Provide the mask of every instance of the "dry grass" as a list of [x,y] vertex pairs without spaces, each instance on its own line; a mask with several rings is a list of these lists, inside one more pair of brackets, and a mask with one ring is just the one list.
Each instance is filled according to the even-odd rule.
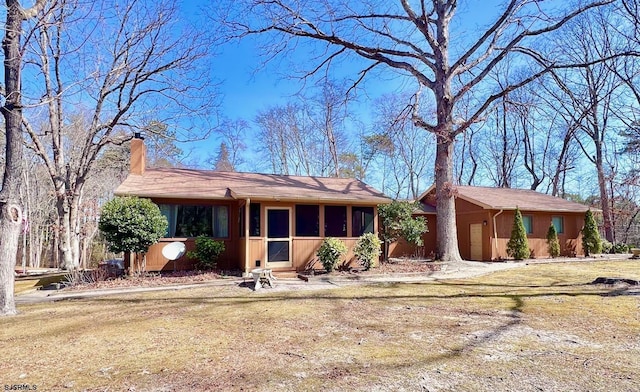
[[0,383],[37,385],[38,390],[237,390],[490,391],[636,391],[640,382],[640,291],[624,286],[596,286],[587,284],[599,276],[618,276],[640,280],[640,262],[622,261],[531,265],[473,279],[422,284],[386,284],[350,287],[335,290],[252,293],[247,288],[223,286],[21,306],[20,315],[0,320],[0,340],[4,357],[0,375]]

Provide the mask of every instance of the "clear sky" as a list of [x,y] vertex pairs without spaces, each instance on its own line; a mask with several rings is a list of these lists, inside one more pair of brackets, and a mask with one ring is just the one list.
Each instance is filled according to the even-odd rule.
[[[295,94],[306,88],[302,81],[288,77],[288,69],[293,61],[305,62],[305,53],[293,53],[292,58],[278,58],[261,67],[263,60],[255,37],[250,37],[242,41],[229,42],[219,47],[213,61],[213,75],[221,81],[222,104],[221,111],[226,117],[233,119],[241,118],[251,122],[260,111],[272,106],[290,102]],[[466,24],[459,29],[459,39],[463,40],[466,31],[475,31],[479,25],[486,24],[494,18],[497,11],[496,5],[503,2],[500,0],[460,2],[457,14]],[[391,93],[414,81],[410,78],[404,78],[391,71],[385,79],[367,80],[366,91],[360,91],[360,103],[356,109],[364,117],[370,117],[371,101],[385,93]],[[186,18],[199,18],[199,8],[204,4],[211,6],[207,0],[185,0],[180,3]],[[340,68],[334,68],[332,77],[339,79],[334,73],[339,69],[346,77],[357,77],[357,72],[363,68],[357,64],[343,64]],[[214,150],[220,145],[214,134],[206,145],[197,143],[197,151]],[[197,23],[205,27],[209,21]],[[200,152],[195,156],[203,156]]]
[[[221,108],[223,115],[231,119],[243,119],[251,123],[260,110],[292,101],[295,94],[306,88],[300,80],[288,77],[291,64],[303,64],[306,60],[304,52],[294,53],[289,58],[278,58],[262,67],[263,60],[255,37],[250,37],[242,41],[229,42],[219,47],[213,59],[212,73],[220,82],[220,92],[222,93]],[[452,36],[452,50],[459,50],[460,46],[468,42],[467,36],[475,39],[480,31],[493,21],[503,9],[504,0],[468,1],[459,1],[454,26],[455,32]],[[360,94],[361,99],[356,109],[363,119],[371,118],[371,108],[373,99],[385,93],[391,93],[414,82],[412,78],[400,77],[391,70],[386,78],[368,80],[364,94]],[[220,144],[220,140],[213,134],[208,141],[185,146],[185,150],[191,152],[189,163],[201,161],[202,165],[207,156],[213,155]],[[196,17],[198,7],[204,4],[210,7],[212,2],[205,0],[184,0],[180,5],[188,18]],[[362,68],[361,64],[344,64],[340,69],[345,75],[355,77]],[[197,24],[205,26],[212,21],[204,19]],[[240,170],[255,170],[255,167],[240,167]]]

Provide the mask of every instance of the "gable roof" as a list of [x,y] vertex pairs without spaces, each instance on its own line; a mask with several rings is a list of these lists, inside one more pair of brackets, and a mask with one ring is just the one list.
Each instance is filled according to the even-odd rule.
[[[530,190],[522,189],[468,186],[456,186],[457,197],[479,206],[485,209],[504,210],[514,210],[517,208],[524,211],[541,211],[564,212],[585,212],[591,208],[582,204],[570,201],[557,197]],[[435,186],[432,186],[421,195],[419,200],[423,201],[431,193],[435,191]]]
[[115,194],[119,196],[134,196],[154,198],[197,199],[207,200],[242,199],[320,202],[358,202],[374,204],[389,203],[390,199],[380,192],[357,179],[293,176],[252,173],[170,168],[146,169],[143,174],[130,174],[122,184],[116,189]]

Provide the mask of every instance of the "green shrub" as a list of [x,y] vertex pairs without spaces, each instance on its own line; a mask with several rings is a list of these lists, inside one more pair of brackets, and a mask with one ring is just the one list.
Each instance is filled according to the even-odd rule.
[[99,228],[107,242],[110,252],[127,252],[146,253],[149,247],[163,237],[167,229],[168,224],[167,220],[161,213],[157,205],[147,199],[135,197],[116,197],[102,206],[99,222]]
[[611,249],[610,252],[616,254],[621,254],[628,253],[630,248],[629,246],[623,243],[617,243],[619,244],[614,244]]
[[381,242],[375,233],[366,233],[358,238],[354,248],[354,253],[365,270],[369,270],[373,265],[381,253]]
[[520,210],[516,207],[514,221],[512,228],[510,239],[507,244],[507,254],[517,260],[521,260],[529,257],[531,253],[529,249],[527,236]]
[[602,249],[602,244],[595,219],[592,212],[589,209],[585,214],[585,221],[584,226],[582,230],[582,245],[585,256],[589,256],[593,254],[601,253]]
[[389,204],[382,204],[378,206],[378,211],[382,225],[380,234],[385,243],[385,259],[388,259],[388,245],[396,241],[400,238],[404,238],[407,242],[416,246],[423,246],[423,234],[428,232],[427,223],[425,217],[413,217],[413,213],[418,207],[418,202],[400,201],[394,201]]
[[327,237],[322,243],[320,247],[317,252],[317,255],[326,271],[329,272],[333,271],[336,267],[341,257],[343,257],[347,252],[347,248],[346,244],[342,241],[336,238],[332,237]]
[[219,256],[224,252],[225,248],[224,242],[214,240],[205,236],[198,236],[195,240],[195,250],[187,252],[187,256],[188,258],[197,260],[196,267],[199,269],[205,270],[212,269],[216,267]]
[[605,254],[614,253],[613,250],[614,244],[613,244],[605,239],[602,239],[601,242],[601,249],[602,253],[607,253]]
[[549,255],[554,258],[560,256],[560,246],[558,236],[555,227],[552,222],[549,228],[546,236]]

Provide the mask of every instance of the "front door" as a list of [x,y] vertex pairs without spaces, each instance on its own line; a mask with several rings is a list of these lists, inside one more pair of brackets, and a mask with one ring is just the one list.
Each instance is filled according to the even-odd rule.
[[291,208],[266,208],[267,217],[266,221],[267,231],[267,255],[266,268],[292,267],[291,256]]
[[472,260],[481,261],[483,258],[482,236],[482,232],[483,224],[470,224],[470,259]]

